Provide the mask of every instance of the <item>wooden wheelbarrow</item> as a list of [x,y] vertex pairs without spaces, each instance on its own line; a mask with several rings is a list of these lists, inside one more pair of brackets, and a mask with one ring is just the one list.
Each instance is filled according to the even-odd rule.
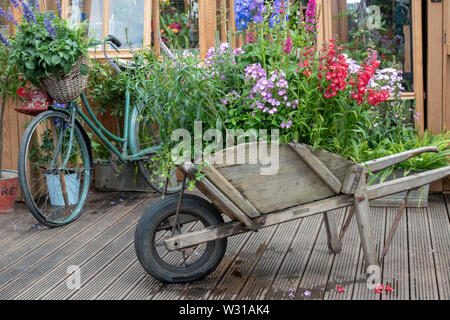
[[[429,147],[414,150],[361,164],[356,164],[332,153],[318,149],[313,151],[311,146],[293,143],[279,145],[279,169],[276,175],[261,175],[260,171],[264,164],[217,164],[203,167],[204,177],[196,182],[196,186],[210,202],[195,196],[184,194],[169,196],[148,208],[138,224],[135,237],[135,246],[138,259],[147,272],[160,281],[172,283],[181,283],[199,280],[215,270],[224,256],[228,237],[247,232],[318,214],[323,214],[327,232],[329,248],[335,253],[341,252],[341,243],[334,216],[327,211],[353,205],[367,268],[378,264],[369,210],[369,200],[409,190],[413,190],[445,177],[450,173],[450,166],[371,186],[366,185],[366,173],[382,170],[425,152],[439,152],[437,148]],[[249,160],[252,144],[243,144],[221,151],[222,155],[236,159],[240,156]],[[180,167],[188,178],[195,179],[198,170],[192,163],[188,162]],[[406,204],[406,196],[397,216],[397,225]],[[388,248],[396,227],[395,222],[387,243]],[[228,216],[232,220],[225,223],[221,214]],[[218,153],[204,160],[211,163]],[[344,225],[344,232],[349,223],[348,218]]]

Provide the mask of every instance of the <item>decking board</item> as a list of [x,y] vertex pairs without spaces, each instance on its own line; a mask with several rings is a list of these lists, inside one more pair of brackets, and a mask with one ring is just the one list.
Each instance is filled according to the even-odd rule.
[[[20,299],[35,299],[43,296],[53,289],[62,281],[65,281],[68,275],[67,272],[67,267],[71,265],[77,265],[82,269],[85,263],[100,252],[105,246],[113,240],[130,226],[130,224],[136,223],[143,211],[142,208],[146,205],[152,203],[155,199],[144,200],[138,201],[129,209],[131,209],[127,214],[104,230],[99,234],[91,238],[91,240],[86,242],[86,244],[63,258],[57,266],[55,263],[50,272],[47,271],[38,281],[35,285],[21,293],[17,298]],[[138,210],[132,210],[136,208]]]
[[[322,216],[318,215],[302,219],[298,230],[293,240],[291,247],[285,257],[282,265],[278,271],[264,299],[274,300],[289,299],[294,297],[297,291],[295,288],[297,288],[302,278],[318,236],[318,234],[322,226]],[[301,296],[302,292],[297,295]]]
[[[404,249],[408,249],[407,224],[407,220],[405,212],[401,219],[397,230],[383,264],[382,282],[385,286],[388,285],[394,289],[394,292],[384,292],[381,296],[382,300],[409,300],[409,268],[408,251]],[[387,208],[385,240],[386,241],[390,229],[393,223],[398,210],[398,208]]]
[[[157,197],[145,199],[149,195],[142,195],[135,200],[127,198],[123,203],[112,206],[110,202],[122,197],[117,194],[93,193],[86,210],[77,222],[60,229],[31,228],[36,222],[23,205],[18,205],[13,216],[0,215],[0,299],[165,299],[170,300],[193,299],[321,299],[340,300],[351,299],[416,300],[435,299],[448,300],[450,296],[450,230],[450,195],[430,195],[428,209],[408,209],[402,218],[388,254],[384,260],[382,282],[394,288],[394,293],[375,294],[374,290],[368,290],[363,271],[363,259],[356,220],[353,220],[343,240],[343,252],[337,256],[329,254],[322,216],[318,215],[229,238],[227,254],[215,272],[203,280],[183,285],[163,285],[147,274],[136,259],[133,242],[135,225],[143,212]],[[398,208],[371,208],[377,250],[380,254]],[[77,291],[67,290],[66,283],[68,265],[80,265],[82,274],[82,288]],[[344,209],[337,216],[340,227],[349,209]],[[337,292],[336,285],[340,285],[346,290],[343,294]],[[20,227],[14,231],[13,224]],[[307,290],[311,295],[305,296]]]
[[411,208],[407,210],[408,224],[410,228],[408,231],[409,255],[410,267],[410,287],[411,299],[416,300],[434,300],[439,298],[436,273],[433,255],[433,247],[431,241],[429,223],[428,225],[427,209],[417,209]]
[[[341,254],[336,255],[329,278],[327,287],[331,289],[325,292],[324,299],[327,300],[347,300],[351,298],[355,280],[357,268],[355,261],[358,261],[360,252],[360,243],[359,232],[355,216],[353,216],[352,220],[342,240],[342,250]],[[345,292],[340,293],[336,290],[337,286],[345,287]],[[346,220],[350,210],[348,208],[345,216]]]

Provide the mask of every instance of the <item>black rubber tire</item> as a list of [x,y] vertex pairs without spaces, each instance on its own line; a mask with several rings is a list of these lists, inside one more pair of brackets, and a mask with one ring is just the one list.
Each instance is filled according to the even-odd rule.
[[[141,218],[137,226],[135,234],[135,248],[138,259],[145,270],[156,279],[165,283],[184,283],[196,281],[202,279],[214,271],[218,266],[222,260],[226,251],[227,243],[226,238],[213,241],[208,243],[212,248],[211,252],[205,257],[205,261],[193,271],[187,273],[175,272],[164,267],[164,265],[158,262],[156,250],[152,239],[157,227],[166,219],[171,216],[175,215],[179,197],[178,195],[170,195],[148,208]],[[199,218],[206,227],[223,224],[224,220],[216,208],[209,202],[199,197],[191,195],[183,195],[183,202],[180,210],[180,214],[188,214]]]
[[[87,201],[87,197],[80,207],[76,214],[68,221],[63,223],[56,222],[45,219],[35,204],[27,183],[26,169],[27,165],[26,159],[28,142],[32,137],[35,127],[45,118],[51,116],[55,116],[69,121],[70,118],[68,114],[64,112],[50,110],[40,114],[33,119],[28,126],[22,138],[19,150],[18,161],[19,182],[25,202],[31,213],[41,224],[51,228],[60,227],[69,224],[78,219],[82,212]],[[85,148],[90,161],[89,160],[92,169],[92,163],[90,145],[89,141],[86,141],[86,135],[82,127],[77,125],[75,129],[78,133],[74,136],[79,139],[80,145]],[[92,171],[90,174],[90,178],[87,183],[88,185],[83,186],[88,192],[92,181]]]

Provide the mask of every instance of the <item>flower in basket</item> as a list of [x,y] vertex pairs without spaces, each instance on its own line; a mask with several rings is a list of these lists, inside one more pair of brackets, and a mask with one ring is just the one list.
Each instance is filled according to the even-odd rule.
[[83,63],[77,65],[81,74],[86,75],[88,71],[86,60],[89,44],[89,40],[86,36],[86,25],[82,24],[75,26],[59,16],[59,14],[52,11],[44,12],[40,12],[38,7],[34,8],[30,7],[25,1],[16,1],[10,0],[12,5],[18,9],[23,15],[18,22],[11,18],[17,26],[17,32],[13,35],[9,44],[10,48],[10,62],[19,66],[19,71],[24,75],[25,79],[31,81],[36,87],[42,87],[42,80],[54,77],[59,80],[71,72],[76,62],[82,59]]

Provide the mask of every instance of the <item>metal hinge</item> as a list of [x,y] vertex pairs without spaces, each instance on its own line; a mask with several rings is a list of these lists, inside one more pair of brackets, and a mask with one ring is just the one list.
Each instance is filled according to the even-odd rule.
[[443,33],[443,43],[446,44],[447,44],[447,33],[445,30]]

